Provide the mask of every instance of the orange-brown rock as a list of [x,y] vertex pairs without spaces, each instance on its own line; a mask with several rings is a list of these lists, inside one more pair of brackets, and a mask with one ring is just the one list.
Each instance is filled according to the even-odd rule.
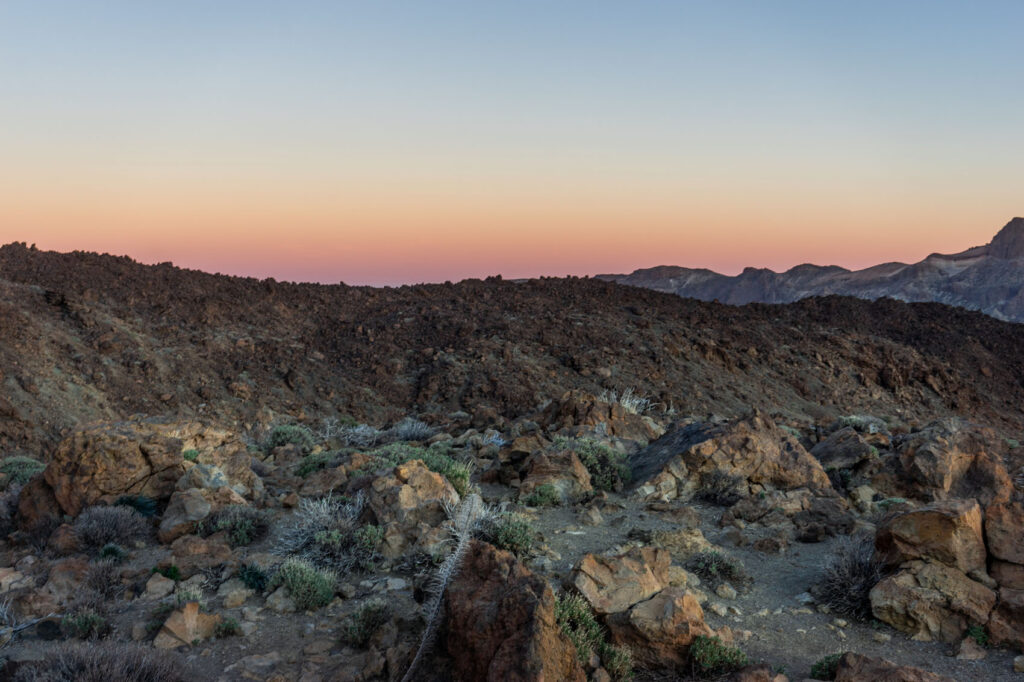
[[837,669],[836,682],[957,682],[950,678],[909,666],[900,666],[884,659],[869,657],[849,652],[841,657]]
[[999,602],[993,612],[987,625],[987,629],[994,643],[1000,645],[1010,645],[1024,650],[1024,590],[1004,588],[999,589]]
[[153,642],[154,647],[160,649],[168,649],[180,646],[190,646],[213,636],[216,627],[222,620],[221,615],[201,613],[198,602],[189,602],[179,609],[172,612],[161,628]]
[[1024,504],[1018,501],[1012,502],[1007,501],[994,503],[988,506],[985,511],[984,529],[989,551],[992,556],[997,559],[1018,564],[1024,564]]
[[551,485],[557,490],[560,498],[564,503],[571,503],[584,494],[592,490],[591,477],[575,452],[566,451],[552,454],[540,452],[530,456],[525,463],[525,476],[519,489],[521,497],[529,494],[542,485]]
[[698,490],[706,477],[722,474],[740,477],[745,483],[773,487],[786,490],[803,487],[822,490],[831,490],[831,484],[822,466],[792,435],[776,426],[773,421],[758,411],[744,419],[724,424],[692,424],[668,433],[633,457],[635,480],[641,482],[638,492],[646,498],[667,500],[691,495]]
[[939,500],[954,498],[974,498],[986,506],[995,500],[1006,499],[1012,491],[1012,482],[997,452],[1001,439],[991,429],[970,424],[958,418],[951,418],[931,423],[923,429],[904,438],[897,448],[896,462],[903,483],[901,489],[889,490],[890,494],[903,495],[914,499]]
[[761,664],[752,664],[744,667],[734,673],[728,678],[728,682],[789,682],[789,678],[784,673],[776,673],[774,669],[768,664],[763,663]]
[[378,477],[371,484],[367,498],[368,505],[376,518],[376,524],[386,527],[382,551],[385,556],[392,558],[399,556],[405,549],[446,519],[445,506],[457,504],[459,496],[446,478],[430,470],[418,459],[395,467],[391,474]]
[[695,597],[684,589],[668,587],[647,600],[636,604],[628,610],[609,615],[605,621],[614,644],[628,646],[632,652],[635,661],[645,668],[656,669],[682,670],[688,666],[688,652],[694,638],[700,635],[712,635],[711,629],[705,624],[703,610]]
[[[218,541],[216,535],[205,539],[195,535],[185,535],[175,540],[171,545],[173,563],[177,565],[183,577],[187,578],[203,570],[223,564],[232,560],[232,550],[226,542]],[[172,561],[161,562],[161,568],[165,564],[169,565]]]
[[166,499],[172,494],[178,481],[192,464],[183,458],[183,452],[190,449],[199,449],[201,458],[209,458],[211,464],[228,467],[243,489],[251,493],[257,485],[254,473],[245,474],[249,460],[241,441],[226,432],[194,422],[171,423],[150,419],[135,419],[130,421],[93,425],[78,429],[60,443],[43,474],[63,512],[75,516],[85,507],[114,501],[119,496],[129,494],[144,495],[158,499]]
[[986,564],[986,552],[982,531],[982,510],[975,500],[946,500],[897,515],[879,527],[876,536],[876,554],[886,565],[895,566],[910,560],[928,558],[954,567],[965,573],[976,571],[984,572]]
[[990,566],[990,574],[999,586],[1015,590],[1024,590],[1024,565],[996,560],[992,560]]
[[664,429],[647,417],[627,411],[620,403],[603,401],[592,395],[583,391],[574,390],[567,392],[558,400],[552,402],[542,415],[541,421],[549,430],[553,431],[565,429],[575,435],[586,432],[590,428],[600,426],[607,435],[645,443],[657,438],[664,433]]
[[872,612],[876,618],[911,636],[915,640],[927,641],[936,640],[952,643],[958,641],[969,626],[986,624],[996,600],[996,593],[984,585],[969,578],[957,569],[935,562],[914,561],[906,564],[904,569],[894,575],[882,579],[870,592]]
[[572,584],[590,604],[596,613],[603,615],[625,611],[634,605],[651,597],[669,584],[668,571],[672,556],[666,550],[649,547],[635,548],[616,556],[588,554],[581,559],[573,571]]
[[42,475],[36,475],[22,489],[18,498],[18,505],[17,524],[23,530],[30,530],[59,517],[63,515],[63,511],[58,503],[53,490]]
[[71,557],[56,561],[51,566],[47,581],[40,591],[44,595],[51,597],[57,604],[67,604],[76,597],[79,592],[89,566],[87,559],[80,557]]
[[577,657],[574,646],[557,625],[554,612],[555,596],[547,581],[533,574],[509,552],[498,550],[486,543],[474,542],[468,551],[458,578],[449,587],[446,594],[448,632],[445,643],[452,660],[453,680],[475,682],[487,680],[517,682],[584,682],[586,677]]

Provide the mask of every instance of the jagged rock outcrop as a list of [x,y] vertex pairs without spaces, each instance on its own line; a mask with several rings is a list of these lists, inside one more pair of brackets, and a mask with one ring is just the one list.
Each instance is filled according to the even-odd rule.
[[401,555],[408,547],[432,537],[432,531],[447,519],[446,506],[454,506],[459,500],[458,494],[445,477],[430,470],[419,460],[413,460],[394,468],[391,474],[378,477],[372,483],[368,491],[367,504],[374,515],[377,525],[384,527],[382,552],[386,557],[393,558]]
[[452,657],[452,674],[457,681],[506,680],[513,682],[543,682],[549,680],[584,682],[586,678],[572,643],[562,632],[555,619],[555,594],[546,581],[529,570],[511,554],[484,543],[475,542],[468,551],[458,579],[449,586],[446,596],[448,629],[445,644]]
[[951,678],[939,675],[910,666],[900,666],[884,659],[867,657],[853,652],[848,652],[841,657],[837,669],[836,682],[957,682]]
[[612,641],[617,645],[628,646],[637,662],[644,668],[683,671],[689,664],[689,648],[696,636],[713,634],[711,628],[705,624],[703,610],[694,595],[680,588],[668,587],[646,600],[634,605],[626,611],[610,614],[606,620]]
[[596,613],[601,615],[622,612],[636,604],[649,598],[667,586],[669,582],[668,571],[672,556],[665,550],[649,547],[634,547],[623,554],[612,556],[589,554],[583,556],[573,571],[572,585],[590,604]]

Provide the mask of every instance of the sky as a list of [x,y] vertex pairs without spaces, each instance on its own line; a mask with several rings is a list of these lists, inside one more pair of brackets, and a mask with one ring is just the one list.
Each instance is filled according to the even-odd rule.
[[783,270],[803,262],[860,267],[891,260],[916,261],[933,252],[954,252],[986,242],[1013,216],[1024,214],[1024,61],[1019,50],[1024,1],[855,2],[578,0],[349,2],[0,0],[0,243],[24,241],[45,249],[101,251],[214,272],[292,280],[388,285],[489,276],[588,275],[670,264],[736,273],[748,265]]

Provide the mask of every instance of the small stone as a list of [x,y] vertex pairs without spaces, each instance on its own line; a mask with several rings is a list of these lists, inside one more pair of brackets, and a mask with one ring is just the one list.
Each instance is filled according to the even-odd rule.
[[288,596],[286,588],[282,586],[266,598],[266,607],[278,613],[294,613],[297,609],[294,601]]
[[406,589],[408,585],[407,581],[401,578],[388,578],[386,582],[386,589],[389,591],[397,591]]
[[1024,655],[1014,657],[1013,668],[1015,672],[1020,673],[1024,673]]
[[977,641],[971,637],[965,637],[961,642],[956,657],[959,660],[980,660],[986,657],[987,653],[983,647],[979,645]]
[[350,583],[343,583],[339,588],[339,592],[344,598],[349,599],[353,598],[357,592],[357,588]]
[[592,507],[583,512],[581,520],[584,525],[595,527],[600,526],[604,524],[604,519],[599,510]]
[[760,610],[753,614],[754,616],[763,617],[767,617],[769,614],[769,610],[766,608]]
[[724,599],[731,600],[735,599],[737,596],[737,592],[734,587],[727,583],[722,583],[717,587],[715,591],[718,596]]
[[831,608],[826,604],[818,604],[816,608],[818,612],[826,615],[831,613]]
[[259,626],[255,622],[247,621],[243,621],[240,625],[242,635],[248,637],[255,633]]
[[324,654],[330,651],[334,646],[334,641],[326,639],[320,639],[322,640],[317,640],[305,646],[302,651],[304,655],[311,656]]
[[844,619],[840,618],[833,619],[833,623],[836,627],[843,628],[848,627],[848,622]]
[[258,607],[246,607],[242,609],[242,615],[244,620],[251,621],[255,621],[259,619],[259,614],[262,609]]
[[175,588],[175,581],[165,577],[159,573],[154,573],[147,582],[145,592],[142,596],[143,599],[150,600],[159,600],[171,594]]
[[812,604],[815,602],[815,598],[808,592],[804,592],[799,594],[795,597],[795,601],[801,604],[806,605]]
[[839,638],[843,640],[847,639],[847,634],[842,630],[837,630],[836,633]]
[[880,643],[887,643],[891,640],[891,636],[888,634],[880,632],[875,632],[872,636],[873,641]]
[[714,613],[719,616],[724,617],[728,614],[728,610],[725,605],[719,602],[714,602],[709,605],[709,609]]

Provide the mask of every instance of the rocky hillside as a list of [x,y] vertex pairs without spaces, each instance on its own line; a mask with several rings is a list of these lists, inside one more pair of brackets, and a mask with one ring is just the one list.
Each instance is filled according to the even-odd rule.
[[285,284],[209,275],[92,254],[42,253],[16,243],[0,252],[0,680],[82,682],[262,681],[343,682],[659,682],[664,680],[1014,682],[1024,670],[1024,416],[1023,327],[945,305],[825,297],[789,305],[732,307],[594,280],[479,281],[390,289]]
[[1024,328],[947,306],[827,297],[787,306],[725,306],[589,279],[539,279],[519,284],[495,279],[388,289],[284,283],[212,275],[96,254],[40,252],[14,243],[0,250],[0,448],[10,453],[45,457],[59,439],[77,424],[137,415],[208,418],[245,434],[277,421],[351,417],[382,427],[413,411],[435,424],[462,410],[476,426],[493,425],[534,412],[569,390],[638,392],[668,415],[736,416],[754,408],[811,424],[862,411],[913,424],[955,414],[1005,429],[1011,438],[1024,431]]
[[788,303],[815,296],[846,295],[873,300],[884,297],[905,301],[938,302],[984,312],[1002,320],[1024,321],[1024,217],[1010,220],[989,244],[951,255],[933,254],[915,264],[887,263],[854,272],[837,266],[800,265],[780,274],[767,269],[748,268],[736,276],[723,275],[709,270],[664,266],[637,270],[627,275],[598,275],[600,279],[673,293],[690,298],[739,305],[753,302]]

